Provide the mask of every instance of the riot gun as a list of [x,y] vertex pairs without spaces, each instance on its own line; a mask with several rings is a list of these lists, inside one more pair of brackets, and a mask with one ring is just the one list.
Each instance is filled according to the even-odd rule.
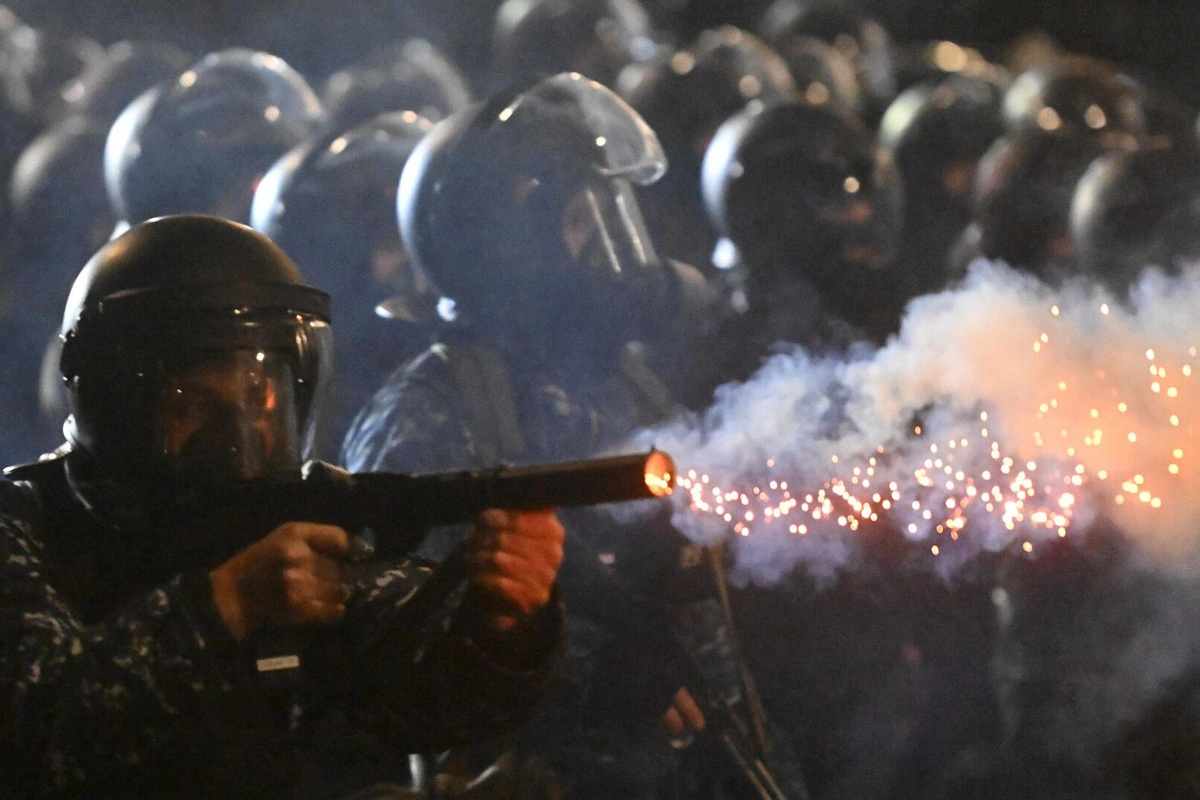
[[[336,525],[352,533],[369,532],[373,540],[371,557],[394,558],[413,552],[432,528],[468,523],[485,509],[536,510],[583,506],[666,497],[675,486],[675,465],[669,455],[653,449],[649,453],[522,467],[503,466],[488,469],[422,474],[375,472],[350,473],[322,462],[308,462],[296,477],[268,477],[217,484],[192,483],[176,486],[163,482],[158,506],[173,517],[181,516],[208,529],[206,537],[169,537],[161,561],[169,573],[177,569],[217,566],[287,521]],[[273,692],[294,690],[301,661],[295,637],[289,632],[271,629],[259,633],[254,644],[257,667]],[[404,603],[416,617],[435,607],[466,578],[466,565],[461,544]]]
[[654,449],[647,453],[522,467],[504,466],[487,469],[421,474],[378,472],[349,473],[321,462],[308,462],[297,476],[260,478],[214,485],[196,483],[170,488],[166,503],[173,515],[210,523],[207,536],[179,539],[169,561],[192,566],[216,566],[285,522],[298,521],[337,525],[352,533],[371,531],[375,553],[381,557],[397,557],[415,550],[431,528],[471,522],[484,509],[533,510],[583,506],[666,497],[675,486],[675,467],[670,455]]

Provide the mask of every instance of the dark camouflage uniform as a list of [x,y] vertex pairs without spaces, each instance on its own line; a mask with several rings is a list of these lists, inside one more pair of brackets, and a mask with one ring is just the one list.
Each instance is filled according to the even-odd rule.
[[542,692],[555,663],[560,618],[556,606],[539,615],[539,645],[528,664],[501,664],[471,640],[467,606],[448,600],[430,620],[407,612],[403,602],[431,572],[424,561],[361,565],[344,623],[313,632],[303,648],[304,681],[286,692],[272,692],[255,674],[253,649],[237,644],[215,610],[205,570],[160,578],[146,564],[151,542],[100,523],[73,502],[60,461],[38,464],[36,483],[0,483],[0,686],[0,784],[3,797],[339,797],[374,781],[407,779],[407,752],[495,736],[514,726]]
[[[714,588],[706,551],[682,538],[669,524],[670,509],[656,501],[644,501],[645,508],[587,509],[559,512],[568,532],[560,582],[567,614],[567,653],[551,692],[516,738],[517,751],[549,765],[560,784],[552,792],[587,799],[672,796],[687,780],[680,772],[682,751],[673,749],[658,724],[678,688],[686,684],[697,698],[705,691],[732,705],[742,701],[735,641]],[[518,370],[493,351],[467,345],[437,346],[394,375],[355,420],[342,455],[351,470],[429,471],[489,467],[503,461],[534,464],[599,456],[626,442],[637,429],[659,422],[675,409],[668,394],[631,350],[617,364],[591,365],[568,359],[527,359]],[[699,673],[706,685],[698,686],[693,674]]]

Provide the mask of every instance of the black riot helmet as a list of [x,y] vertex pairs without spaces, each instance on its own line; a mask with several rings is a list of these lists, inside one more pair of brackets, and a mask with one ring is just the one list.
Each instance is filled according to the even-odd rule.
[[1003,113],[1007,127],[1014,132],[1037,129],[1049,132],[1064,132],[1078,134],[1139,133],[1145,128],[1145,119],[1140,101],[1140,90],[1136,83],[1100,62],[1086,57],[1062,55],[1041,66],[1027,70],[1016,77],[1008,89],[1003,102]]
[[758,109],[749,109],[726,122],[712,141],[703,165],[704,194],[709,213],[723,237],[713,256],[717,268],[744,270],[750,306],[779,288],[794,282],[808,282],[830,310],[852,323],[884,337],[892,323],[877,322],[876,316],[904,299],[893,259],[902,226],[902,195],[897,171],[866,128],[845,110],[828,103],[819,105],[799,101]]
[[404,164],[433,124],[410,110],[381,115],[346,132],[327,135],[284,156],[266,174],[256,190],[251,216],[252,226],[269,237],[292,256],[307,276],[331,295],[339,327],[344,330],[377,313],[398,316],[415,323],[413,303],[426,293],[419,276],[411,270],[396,221],[397,189]]
[[264,172],[285,153],[315,135],[324,120],[319,100],[300,74],[275,55],[243,49],[232,49],[210,54],[169,82],[140,95],[112,125],[105,155],[105,173],[111,200],[118,215],[132,223],[161,215],[185,213],[212,214],[247,222],[254,188]]
[[66,383],[71,414],[65,427],[73,456],[110,482],[137,482],[170,475],[211,480],[247,478],[297,468],[309,454],[329,363],[330,337],[327,295],[305,285],[296,267],[276,245],[246,226],[216,217],[188,215],[161,218],[138,224],[100,249],[79,274],[67,303],[63,322],[61,368]]
[[1110,152],[1093,162],[1076,186],[1070,212],[1070,231],[1079,269],[1101,279],[1120,292],[1126,290],[1146,267],[1155,266],[1173,273],[1200,261],[1200,155],[1195,148],[1162,148]]
[[895,96],[899,89],[889,33],[879,23],[854,3],[843,0],[776,0],[762,17],[761,28],[763,38],[781,53],[788,50],[788,42],[799,37],[812,37],[828,43],[843,53],[854,66],[863,98],[862,116],[869,124],[873,123]]
[[796,36],[780,43],[778,52],[792,76],[798,93],[814,104],[833,101],[857,114],[861,111],[862,95],[854,67],[843,51],[819,39],[809,36]]
[[658,135],[671,166],[666,176],[642,193],[648,223],[659,249],[672,256],[703,264],[717,239],[705,215],[700,190],[700,167],[709,142],[721,123],[750,104],[779,103],[791,98],[794,87],[791,76],[781,59],[756,37],[732,25],[703,31],[686,49],[657,58],[651,67],[627,70],[622,79],[624,96]]
[[524,327],[570,334],[638,338],[637,326],[661,289],[678,275],[659,260],[644,224],[632,186],[652,183],[664,173],[667,164],[657,138],[640,116],[611,91],[575,72],[542,80],[524,91],[506,92],[438,124],[409,159],[400,181],[398,212],[402,235],[414,262],[445,297],[452,299],[461,323],[499,335]]
[[652,27],[648,13],[637,0],[507,0],[497,11],[493,39],[494,68],[508,79],[519,79],[527,75],[547,75],[574,70],[607,86],[613,86],[620,71],[626,66],[646,59],[653,55]]
[[35,139],[23,152],[13,168],[9,199],[12,224],[9,236],[22,314],[44,325],[47,337],[56,329],[61,310],[79,267],[106,241],[117,222],[108,202],[103,173],[103,156],[108,127],[81,117],[68,117]]
[[368,56],[357,64],[334,73],[325,84],[322,99],[328,118],[328,131],[344,132],[385,112],[411,111],[431,121],[437,121],[470,105],[471,96],[465,79],[455,66],[430,43],[420,38],[386,46]]
[[954,75],[940,80],[919,83],[903,91],[884,113],[879,130],[879,142],[890,154],[900,173],[905,192],[906,219],[915,224],[929,224],[944,219],[955,227],[952,235],[969,221],[971,214],[971,192],[976,165],[993,142],[1004,133],[1000,110],[1002,91],[995,83],[981,78]]
[[1098,136],[1065,130],[1048,131],[1035,128],[1016,134],[1009,134],[997,140],[978,163],[973,190],[974,217],[979,226],[981,252],[987,258],[998,259],[1046,278],[1059,276],[1071,266],[1071,242],[1068,232],[1068,219],[1076,185],[1093,160],[1113,148],[1132,144],[1131,140],[1118,136]]
[[66,112],[111,124],[136,97],[162,82],[173,79],[186,69],[193,59],[181,49],[170,43],[153,41],[123,40],[110,45],[99,60],[89,65],[87,69],[64,88],[63,95],[67,105]]
[[622,95],[656,133],[672,166],[668,177],[678,176],[698,191],[700,165],[712,136],[723,122],[753,102],[774,103],[791,99],[794,88],[792,77],[782,59],[757,37],[733,26],[722,26],[701,33],[692,44],[642,71],[632,86],[623,87]]

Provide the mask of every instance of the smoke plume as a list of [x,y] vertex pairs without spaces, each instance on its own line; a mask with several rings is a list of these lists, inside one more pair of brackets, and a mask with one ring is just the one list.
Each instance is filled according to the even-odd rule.
[[741,579],[773,583],[799,564],[818,577],[831,577],[856,562],[860,535],[878,526],[890,525],[910,540],[930,568],[949,574],[981,553],[1010,549],[1035,555],[1048,541],[1081,538],[1096,513],[1112,519],[1153,563],[1174,567],[1200,565],[1200,470],[1193,466],[1199,416],[1200,273],[1171,278],[1151,269],[1124,297],[1082,280],[1056,289],[997,263],[977,262],[961,286],[912,301],[900,334],[879,350],[862,349],[837,359],[813,357],[798,348],[771,357],[746,384],[722,386],[705,416],[650,433],[649,439],[675,456],[681,473],[677,524],[691,536],[706,543],[733,533]]

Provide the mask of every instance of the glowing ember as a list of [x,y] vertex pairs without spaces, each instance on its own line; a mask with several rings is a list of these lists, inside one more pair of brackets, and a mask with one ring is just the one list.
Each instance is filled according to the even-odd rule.
[[[876,454],[860,461],[833,456],[829,464],[839,472],[805,484],[790,476],[793,484],[813,487],[792,491],[787,480],[771,479],[768,490],[756,486],[748,495],[743,489],[724,486],[710,475],[691,470],[678,477],[678,485],[687,493],[691,512],[722,518],[740,536],[749,537],[757,526],[783,525],[791,535],[804,536],[817,531],[846,530],[854,533],[862,526],[881,522],[881,514],[916,540],[933,534],[957,542],[975,515],[988,515],[1009,530],[1041,529],[1063,538],[1074,519],[1075,489],[1085,484],[1082,464],[1051,470],[1038,481],[1032,475],[1039,469],[1034,461],[1019,467],[981,427],[977,444],[964,437],[926,445],[927,457],[913,470],[898,470],[898,465],[909,462],[916,449],[911,442],[900,446],[894,454],[884,446],[876,447]],[[773,458],[764,463],[769,473],[777,460]],[[932,546],[931,555],[939,555],[944,547]],[[980,464],[992,463],[993,469],[979,469]]]
[[[991,539],[991,544],[974,543],[975,550],[1011,546],[1032,554],[1039,544],[1067,537],[1082,505],[1111,502],[1113,509],[1161,509],[1168,505],[1162,486],[1183,476],[1192,435],[1190,388],[1197,346],[1130,340],[1136,356],[1102,353],[1104,326],[1129,325],[1127,313],[1106,303],[1082,309],[1058,302],[1049,308],[1050,318],[1037,323],[1032,348],[1012,366],[1016,374],[1028,374],[1028,389],[1038,393],[1023,415],[1015,404],[982,400],[973,412],[946,405],[883,442],[855,441],[819,459],[799,459],[809,465],[800,475],[788,453],[774,453],[756,467],[740,469],[748,483],[692,468],[677,477],[691,513],[721,521],[742,538],[771,528],[795,537],[853,534],[865,526],[885,524],[918,541],[937,540],[927,552],[944,557],[976,535]],[[1137,378],[1129,366],[1144,354]],[[1079,352],[1099,362],[1085,367]],[[1095,344],[1081,337],[1081,330],[1096,338]],[[1008,531],[1008,536],[990,536],[993,530]],[[1120,330],[1109,335],[1120,341]]]

